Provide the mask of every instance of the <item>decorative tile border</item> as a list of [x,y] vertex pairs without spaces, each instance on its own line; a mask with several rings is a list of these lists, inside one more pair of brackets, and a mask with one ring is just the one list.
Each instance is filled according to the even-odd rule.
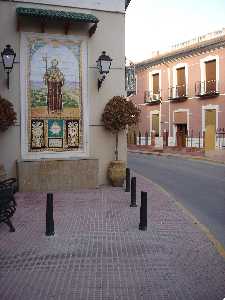
[[31,122],[31,149],[40,149],[45,147],[45,140],[44,129],[45,131],[44,124],[44,120],[37,119],[37,120],[32,119]]
[[78,148],[79,146],[80,137],[79,128],[79,120],[67,120],[65,121],[66,125],[66,137],[68,148]]

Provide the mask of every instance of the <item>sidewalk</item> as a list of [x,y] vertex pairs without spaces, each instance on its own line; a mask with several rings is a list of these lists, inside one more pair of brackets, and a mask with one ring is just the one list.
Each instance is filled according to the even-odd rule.
[[130,194],[125,192],[120,188],[102,187],[95,190],[81,190],[75,193],[54,193],[54,207],[55,237],[45,237],[45,209],[46,195],[42,193],[23,193],[17,194],[18,207],[12,223],[16,226],[16,233],[9,233],[6,224],[0,224],[0,300],[28,300],[66,299],[83,300],[89,299],[104,300],[119,299],[174,300],[222,300],[225,296],[225,259],[216,250],[206,236],[192,220],[176,205],[174,200],[156,185],[141,176],[137,175],[137,203],[140,204],[140,190],[148,191],[148,231],[138,231],[139,217],[139,208],[129,208]]
[[163,156],[171,157],[169,156],[178,157],[182,157],[187,159],[191,159],[207,161],[215,163],[218,163],[225,164],[225,149],[221,150],[217,150],[206,152],[205,153],[196,151],[191,152],[191,151],[186,152],[182,151],[166,149],[152,149],[147,147],[139,146],[133,146],[128,148],[128,152],[138,153],[145,154]]
[[221,150],[209,151],[205,153],[205,154],[208,159],[210,159],[223,162],[224,164],[225,162],[225,149]]

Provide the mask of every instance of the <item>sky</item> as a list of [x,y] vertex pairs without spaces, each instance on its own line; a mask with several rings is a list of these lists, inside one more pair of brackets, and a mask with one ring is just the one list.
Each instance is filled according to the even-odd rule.
[[142,0],[132,0],[126,12],[126,58],[131,61],[138,62],[150,58],[153,52],[158,50],[163,51],[168,50],[172,45],[184,42],[207,33],[225,28],[225,0]]

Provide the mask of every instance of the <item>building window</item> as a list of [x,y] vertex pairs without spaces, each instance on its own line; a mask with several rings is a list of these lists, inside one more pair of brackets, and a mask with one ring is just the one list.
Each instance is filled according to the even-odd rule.
[[173,83],[172,87],[169,88],[169,99],[179,99],[183,98],[183,99],[187,98],[188,92],[188,68],[186,63],[182,63],[173,67]]
[[216,60],[212,60],[212,61],[205,62],[206,80],[206,84],[205,89],[206,93],[210,93],[216,91]]
[[161,98],[161,70],[157,70],[149,73],[149,81],[148,90],[145,91],[145,102],[160,102]]
[[186,96],[186,85],[185,72],[185,68],[183,67],[181,68],[179,68],[175,71],[177,71],[177,90],[176,92],[178,97],[181,97]]
[[153,87],[153,100],[158,100],[158,96],[160,95],[159,86],[159,73],[154,74],[152,75]]
[[195,85],[195,92],[197,96],[211,96],[215,95],[215,96],[219,94],[219,57],[217,56],[209,56],[200,60],[201,80],[196,82]]

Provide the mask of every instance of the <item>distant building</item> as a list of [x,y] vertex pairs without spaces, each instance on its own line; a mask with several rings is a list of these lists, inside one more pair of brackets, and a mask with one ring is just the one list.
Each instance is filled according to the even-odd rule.
[[[72,190],[84,187],[94,187],[98,185],[107,183],[107,168],[110,161],[114,159],[115,138],[103,128],[101,118],[105,105],[114,95],[125,95],[125,80],[124,76],[125,62],[125,11],[131,1],[79,0],[15,0],[13,1],[0,1],[0,26],[1,30],[0,53],[9,43],[16,53],[16,58],[14,66],[9,78],[9,90],[7,86],[3,64],[0,64],[0,92],[2,97],[12,102],[17,113],[17,125],[0,134],[0,164],[4,164],[8,175],[18,176],[20,191]],[[111,70],[98,91],[98,80],[101,76],[96,62],[104,50],[112,60]],[[126,136],[123,132],[119,137],[119,159],[126,161]]]
[[218,148],[223,148],[225,145],[225,135],[220,133],[224,132],[225,124],[225,29],[223,29],[175,46],[169,51],[165,53],[158,52],[151,58],[135,65],[136,81],[136,94],[131,97],[140,107],[142,112],[139,128],[143,135],[147,131],[156,137],[155,140],[157,146],[163,145],[163,132],[168,132],[168,145],[173,147],[177,145],[183,147],[190,146],[188,136],[192,136],[191,142],[191,146],[203,147],[203,142],[206,150]]

